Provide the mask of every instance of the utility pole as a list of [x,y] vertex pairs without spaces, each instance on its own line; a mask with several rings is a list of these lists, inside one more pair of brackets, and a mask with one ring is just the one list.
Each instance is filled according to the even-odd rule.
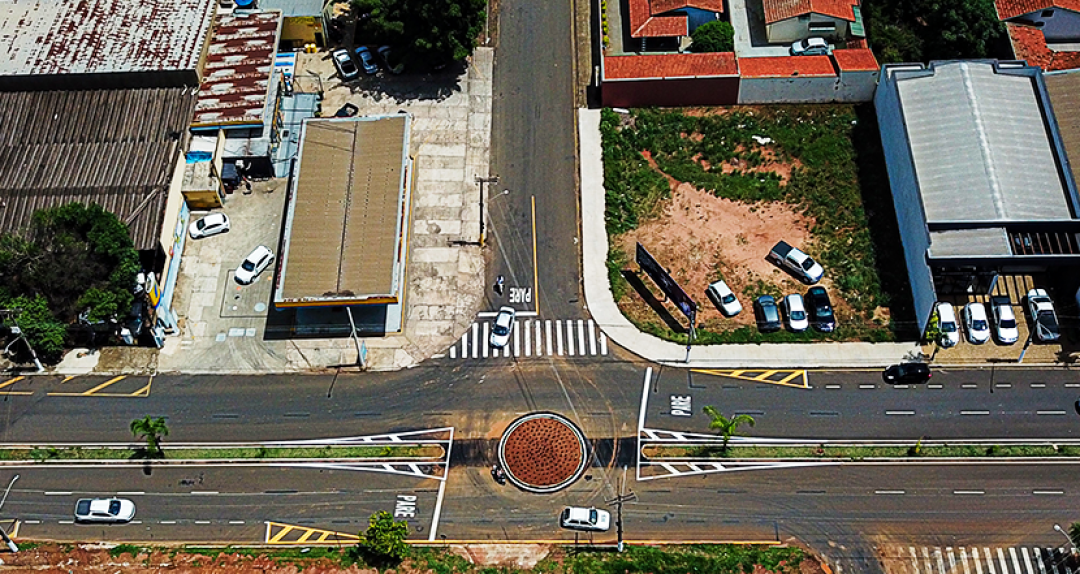
[[22,309],[0,309],[0,317],[8,316],[14,325],[11,329],[12,334],[17,335],[17,339],[3,349],[3,354],[7,354],[11,346],[20,339],[25,342],[30,352],[34,364],[38,372],[44,372],[45,370],[38,358],[34,349],[19,326],[15,317],[17,314],[21,313]]
[[497,184],[500,178],[496,175],[489,177],[482,177],[478,175],[475,176],[475,180],[480,186],[480,192],[479,203],[480,207],[479,236],[479,244],[482,248],[484,241],[485,215],[484,210],[484,184],[487,183],[490,190],[490,184]]
[[[18,552],[19,548],[3,529],[4,528],[0,527],[0,536],[11,552]],[[19,475],[17,473],[12,479],[7,487],[2,499],[0,499],[0,507],[1,509],[14,483],[19,479]]]
[[619,481],[619,495],[613,499],[607,501],[607,505],[615,504],[617,509],[616,528],[617,526],[617,546],[618,552],[624,551],[623,532],[622,510],[624,502],[636,501],[636,496],[632,491],[627,494],[623,494],[623,488],[627,467],[624,466],[623,476]]

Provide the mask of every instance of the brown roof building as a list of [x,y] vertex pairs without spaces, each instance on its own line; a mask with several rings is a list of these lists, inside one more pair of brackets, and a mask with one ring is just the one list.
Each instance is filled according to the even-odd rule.
[[192,127],[262,126],[270,112],[269,105],[273,99],[275,53],[281,26],[281,12],[270,12],[225,14],[217,17],[206,60]]

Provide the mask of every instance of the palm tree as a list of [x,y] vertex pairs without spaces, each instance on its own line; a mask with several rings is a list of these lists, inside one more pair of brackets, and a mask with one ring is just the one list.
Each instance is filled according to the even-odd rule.
[[169,430],[163,417],[159,417],[154,419],[148,415],[143,418],[131,421],[130,426],[130,430],[136,438],[141,437],[145,437],[147,446],[146,449],[149,454],[160,454],[160,441],[162,436],[168,436]]
[[716,430],[723,438],[722,449],[726,454],[731,437],[738,434],[738,427],[746,424],[752,427],[756,424],[751,416],[744,414],[739,414],[735,415],[729,419],[723,415],[713,407],[708,405],[703,408],[703,412],[711,418],[710,429]]
[[1080,539],[1080,522],[1073,522],[1069,527],[1067,533],[1070,540],[1073,543],[1074,549],[1077,548],[1076,544]]

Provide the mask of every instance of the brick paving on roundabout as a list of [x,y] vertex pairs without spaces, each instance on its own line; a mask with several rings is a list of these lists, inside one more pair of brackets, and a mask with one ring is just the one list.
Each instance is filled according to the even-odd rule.
[[552,492],[567,486],[579,477],[584,470],[587,453],[584,435],[568,420],[558,415],[547,413],[535,413],[521,418],[510,425],[499,444],[499,457],[510,480],[520,487],[533,492]]

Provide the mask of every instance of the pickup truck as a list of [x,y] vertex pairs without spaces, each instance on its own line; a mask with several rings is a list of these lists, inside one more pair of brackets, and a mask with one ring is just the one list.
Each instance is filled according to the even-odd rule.
[[767,259],[777,265],[787,270],[805,284],[810,285],[817,283],[823,277],[823,267],[802,251],[791,246],[783,241],[779,241],[768,254]]

